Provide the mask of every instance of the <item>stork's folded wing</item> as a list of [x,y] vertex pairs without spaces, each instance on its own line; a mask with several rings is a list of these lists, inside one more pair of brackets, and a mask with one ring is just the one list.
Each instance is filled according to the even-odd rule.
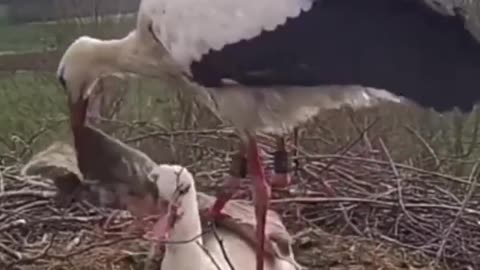
[[44,150],[34,155],[25,166],[21,170],[21,175],[38,175],[49,179],[56,180],[68,174],[72,174],[76,176],[69,179],[71,185],[79,185],[82,178],[76,160],[74,150],[71,145],[63,142],[55,142]]

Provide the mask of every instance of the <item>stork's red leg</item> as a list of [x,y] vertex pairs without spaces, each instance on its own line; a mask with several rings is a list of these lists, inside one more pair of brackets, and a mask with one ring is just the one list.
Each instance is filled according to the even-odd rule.
[[218,218],[222,216],[221,212],[225,205],[233,196],[238,189],[242,178],[245,178],[247,173],[247,161],[245,155],[245,147],[243,143],[241,143],[238,152],[232,156],[232,160],[230,168],[230,176],[226,180],[224,187],[220,191],[214,204],[210,210],[210,215],[215,218]]
[[248,144],[248,153],[247,157],[249,165],[249,169],[254,179],[255,194],[254,198],[255,202],[255,212],[257,224],[256,228],[257,242],[256,258],[257,262],[256,270],[263,270],[264,260],[265,232],[266,220],[266,216],[269,204],[270,196],[271,192],[270,185],[266,178],[262,159],[260,155],[256,140],[254,137],[250,137]]
[[[226,190],[225,187],[218,196],[216,201],[210,210],[211,216],[216,217],[221,216],[221,211],[225,205],[232,197],[240,182],[240,179],[245,177],[246,173],[245,163],[248,161],[249,166],[249,170],[254,178],[255,211],[257,226],[256,225],[257,243],[257,250],[256,254],[257,262],[256,270],[263,270],[264,260],[265,232],[266,220],[266,216],[268,208],[271,190],[270,189],[270,185],[266,178],[262,160],[255,137],[249,137],[248,145],[246,150],[242,147],[238,154],[232,159],[231,176],[228,181]],[[245,152],[247,152],[247,159],[245,159]]]

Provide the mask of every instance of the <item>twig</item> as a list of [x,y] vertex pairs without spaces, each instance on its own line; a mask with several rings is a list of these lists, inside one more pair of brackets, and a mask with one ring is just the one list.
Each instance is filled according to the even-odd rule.
[[435,264],[438,264],[439,261],[444,252],[445,246],[451,233],[458,222],[468,203],[475,189],[476,184],[478,181],[478,174],[477,169],[480,163],[480,162],[477,162],[473,168],[470,175],[471,185],[464,199],[460,208],[455,216],[454,220],[452,222],[448,228],[442,239],[440,246],[437,252],[435,260]]
[[358,234],[360,236],[364,236],[364,233],[354,224],[353,223],[348,215],[346,208],[343,203],[339,203],[342,214],[348,226],[352,228],[354,232]]
[[176,245],[185,244],[193,242],[207,234],[210,233],[210,230],[206,229],[208,230],[205,230],[201,233],[189,239],[185,240],[169,241],[171,240],[160,240],[160,243],[165,244],[172,245]]
[[0,170],[0,194],[4,193],[5,191],[5,181],[2,170]]
[[15,258],[16,259],[22,259],[22,254],[19,252],[12,249],[0,242],[0,250],[2,250],[8,255]]
[[440,161],[435,151],[430,145],[421,135],[418,131],[414,130],[414,129],[407,125],[406,127],[405,125],[406,130],[408,131],[416,137],[424,146],[433,158],[435,161],[435,168],[438,168],[440,165]]
[[398,197],[398,201],[401,208],[403,212],[411,221],[415,221],[415,220],[410,214],[406,208],[403,197],[402,188],[402,180],[397,170],[394,162],[389,152],[382,139],[379,139],[380,144],[385,154],[393,172],[395,176],[397,187]]
[[24,219],[17,219],[19,220],[14,220],[14,221],[3,224],[0,227],[0,233],[4,231],[6,231],[16,227],[23,226],[27,224],[27,221]]
[[195,241],[195,242],[209,258],[215,266],[217,270],[222,270],[220,266],[219,266],[217,262],[209,250],[204,246],[197,241]]
[[29,257],[19,258],[19,260],[12,262],[11,263],[7,265],[5,270],[7,270],[14,266],[22,264],[27,264],[32,263],[47,256],[48,253],[51,248],[52,247],[56,237],[56,234],[53,234],[49,242],[45,248],[43,248],[41,252],[40,252],[36,255],[32,257]]
[[47,199],[54,197],[55,193],[55,192],[50,191],[46,191],[26,190],[20,190],[18,191],[6,191],[2,193],[0,193],[0,200],[4,199],[8,199],[12,197],[34,197],[38,198]]
[[226,251],[223,240],[219,235],[216,229],[216,224],[214,223],[212,223],[212,229],[214,236],[220,247],[223,256],[229,266],[231,270],[235,270],[235,269]]

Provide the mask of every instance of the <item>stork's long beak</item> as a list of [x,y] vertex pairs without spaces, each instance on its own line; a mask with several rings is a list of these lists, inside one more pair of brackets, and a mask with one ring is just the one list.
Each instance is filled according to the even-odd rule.
[[82,95],[75,100],[73,100],[71,96],[68,97],[69,99],[70,118],[72,129],[76,129],[85,125],[88,106],[89,100],[89,98]]
[[88,107],[88,99],[81,96],[76,100],[73,100],[69,94],[68,100],[70,112],[70,122],[73,141],[75,148],[76,156],[79,168],[82,173],[86,173],[83,171],[83,167],[85,155],[83,150],[86,142],[83,134],[85,129],[83,128],[86,123],[86,115]]
[[168,241],[171,232],[178,217],[181,212],[179,208],[174,204],[170,202],[160,200],[156,209],[157,215],[157,220],[154,225],[150,232],[145,235],[146,238],[151,240],[158,241],[157,243],[161,243],[163,241]]
[[[84,125],[85,123],[88,106],[88,98],[84,94],[87,89],[87,84],[84,83],[79,89],[69,89],[67,82],[64,77],[65,68],[60,66],[58,74],[58,78],[59,82],[63,88],[68,94],[68,102],[70,113],[71,128],[75,129]],[[72,90],[79,90],[77,92]],[[74,95],[75,92],[78,95]]]

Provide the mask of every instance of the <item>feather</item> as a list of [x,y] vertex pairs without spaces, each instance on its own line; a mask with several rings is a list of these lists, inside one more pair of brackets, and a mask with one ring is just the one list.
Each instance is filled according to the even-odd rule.
[[191,76],[192,82],[204,87],[221,91],[230,87],[223,82],[229,80],[256,91],[274,88],[281,94],[281,89],[301,91],[316,86],[316,91],[325,91],[320,86],[340,85],[345,86],[359,85],[388,91],[411,100],[421,105],[443,111],[457,106],[463,110],[469,110],[480,97],[477,87],[480,83],[480,46],[473,36],[465,27],[465,18],[461,15],[435,11],[431,5],[419,0],[324,0],[320,1],[294,0],[249,0],[245,1],[225,0],[199,0],[192,6],[189,0],[144,0],[146,6],[156,4],[155,12],[143,9],[152,19],[155,32],[176,62],[180,63]]
[[175,60],[184,67],[188,67],[192,60],[198,60],[211,49],[219,50],[228,44],[234,43],[244,39],[250,39],[258,35],[264,30],[272,30],[284,23],[287,18],[299,16],[300,11],[309,10],[314,0],[244,0],[240,1],[230,0],[196,0],[194,4],[189,0],[143,0],[140,9],[144,16],[150,17],[152,21],[152,30]]

